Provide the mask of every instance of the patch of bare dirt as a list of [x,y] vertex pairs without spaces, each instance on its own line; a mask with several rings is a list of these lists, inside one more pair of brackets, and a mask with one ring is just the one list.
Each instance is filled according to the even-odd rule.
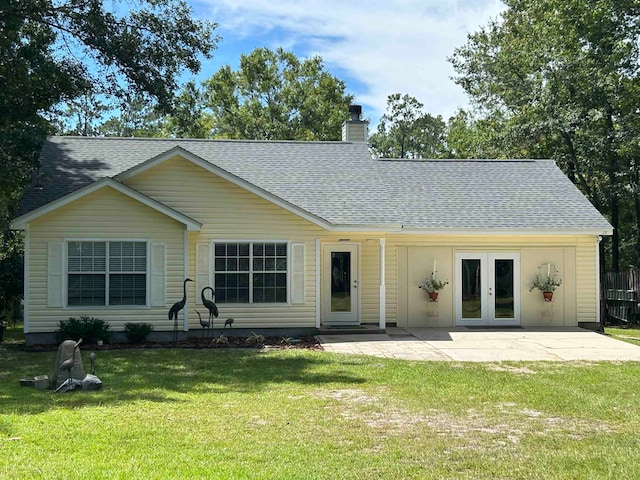
[[507,365],[499,364],[487,364],[486,368],[489,370],[499,372],[506,372],[510,373],[523,375],[527,374],[536,374],[537,372],[526,367],[519,367]]
[[559,436],[577,440],[602,432],[611,432],[612,428],[606,423],[590,419],[550,416],[537,410],[519,407],[517,403],[505,403],[494,406],[498,411],[495,416],[472,408],[461,414],[457,415],[436,409],[432,409],[420,414],[395,406],[390,407],[383,391],[373,394],[357,389],[342,389],[329,391],[316,392],[314,396],[334,401],[325,407],[334,411],[345,419],[360,422],[363,426],[380,431],[383,437],[405,435],[422,425],[432,429],[437,435],[460,438],[460,449],[486,448],[487,444],[497,447],[505,447],[518,444],[525,435]]

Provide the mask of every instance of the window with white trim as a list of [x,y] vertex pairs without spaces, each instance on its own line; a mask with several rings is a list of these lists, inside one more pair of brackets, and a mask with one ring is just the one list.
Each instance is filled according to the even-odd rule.
[[288,273],[288,244],[284,242],[234,242],[232,243],[214,243],[214,280],[216,296],[216,303],[287,303]]
[[72,241],[67,243],[67,305],[72,306],[97,306],[116,305],[131,306],[147,304],[147,243],[134,241]]

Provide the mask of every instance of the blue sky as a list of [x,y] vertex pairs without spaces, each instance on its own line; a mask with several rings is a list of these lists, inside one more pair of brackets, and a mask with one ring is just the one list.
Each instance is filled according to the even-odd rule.
[[465,44],[467,33],[475,31],[491,19],[497,19],[505,4],[498,0],[320,0],[187,0],[197,17],[210,20],[219,24],[217,32],[222,38],[212,60],[204,61],[199,81],[207,78],[226,63],[236,68],[241,53],[248,53],[258,47],[276,48],[280,46],[302,58],[318,55],[323,58],[325,67],[332,74],[346,82],[348,92],[354,95],[356,103],[363,105],[363,114],[375,125],[385,110],[387,96],[393,93],[410,94],[425,105],[425,110],[433,115],[442,115],[446,121],[459,107],[468,107],[468,100],[463,91],[450,79],[455,73],[447,59],[457,47]]

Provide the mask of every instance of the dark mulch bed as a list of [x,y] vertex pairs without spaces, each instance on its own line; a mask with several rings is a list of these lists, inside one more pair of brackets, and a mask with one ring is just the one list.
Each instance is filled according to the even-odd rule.
[[[84,343],[79,347],[83,350],[89,349],[99,351],[104,350],[129,349],[185,348],[201,349],[222,348],[236,348],[273,349],[301,349],[322,350],[322,346],[314,336],[307,336],[303,337],[264,337],[264,343],[257,345],[247,344],[247,337],[226,337],[228,342],[216,342],[217,338],[197,337],[191,337],[177,342],[161,343],[150,342],[140,344],[118,343],[112,343],[101,345],[88,344]],[[34,352],[56,351],[59,345],[32,345],[27,347],[24,347],[25,351]]]

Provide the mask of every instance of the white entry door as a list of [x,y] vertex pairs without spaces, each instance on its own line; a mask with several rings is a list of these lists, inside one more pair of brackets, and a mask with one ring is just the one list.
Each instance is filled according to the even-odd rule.
[[358,244],[325,244],[323,248],[322,312],[322,324],[327,325],[339,325],[352,326],[360,324],[359,313],[359,301]]
[[520,255],[516,253],[456,253],[456,324],[462,326],[515,326],[520,325]]

